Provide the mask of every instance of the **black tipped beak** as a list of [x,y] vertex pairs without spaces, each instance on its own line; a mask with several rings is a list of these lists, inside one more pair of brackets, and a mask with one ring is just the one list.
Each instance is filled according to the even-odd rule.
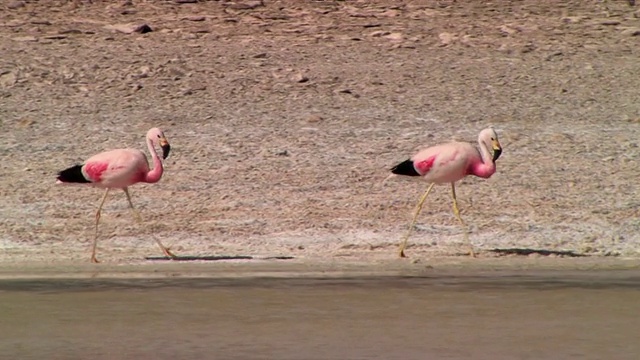
[[166,144],[161,146],[162,151],[162,155],[163,159],[166,159],[168,157],[171,148],[169,144]]
[[501,155],[502,151],[501,147],[496,149],[494,149],[493,154],[493,162],[496,162]]

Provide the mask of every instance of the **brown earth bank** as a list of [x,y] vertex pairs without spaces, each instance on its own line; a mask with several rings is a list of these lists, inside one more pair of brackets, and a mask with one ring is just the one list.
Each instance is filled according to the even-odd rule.
[[[153,233],[180,255],[290,256],[296,264],[364,263],[411,267],[461,262],[471,269],[485,263],[532,267],[566,263],[570,267],[609,266],[636,267],[640,252],[639,140],[640,118],[640,11],[626,1],[196,1],[5,1],[0,6],[0,260],[9,267],[74,269],[72,264],[88,262],[95,210],[101,194],[98,189],[54,186],[56,172],[106,149],[125,147],[144,149],[144,134],[152,126],[162,127],[173,148],[165,164],[165,175],[158,184],[132,186],[131,193],[147,224],[140,229],[130,216],[124,194],[113,191],[103,210],[98,255],[105,263],[141,265],[145,256],[161,255],[152,238]],[[396,248],[426,183],[399,179],[382,184],[389,168],[421,147],[453,139],[473,141],[486,126],[495,126],[505,147],[495,175],[487,180],[467,178],[456,187],[463,217],[470,225],[470,239],[479,252],[479,259],[466,260],[463,233],[453,216],[448,186],[436,187],[421,214],[403,265],[396,265]]]

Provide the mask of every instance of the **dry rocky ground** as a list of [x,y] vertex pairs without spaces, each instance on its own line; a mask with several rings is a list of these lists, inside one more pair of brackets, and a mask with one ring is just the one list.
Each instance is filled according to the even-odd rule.
[[[570,251],[599,256],[640,257],[640,11],[626,1],[267,1],[51,1],[3,1],[0,9],[0,262],[23,262],[88,261],[94,212],[102,191],[89,188],[54,186],[56,172],[107,148],[130,147],[144,149],[144,134],[152,125],[163,128],[173,147],[160,183],[134,186],[131,192],[148,225],[141,230],[129,215],[124,194],[114,191],[104,207],[98,257],[107,262],[135,261],[160,253],[150,237],[151,230],[180,255],[287,255],[302,259],[338,261],[396,258],[395,247],[410,219],[415,204],[426,183],[399,179],[381,185],[390,167],[423,146],[453,139],[474,141],[480,129],[492,125],[498,130],[504,149],[496,174],[488,180],[466,178],[457,188],[464,219],[471,224],[471,239],[483,258],[500,255],[488,250],[513,248]],[[452,214],[448,187],[436,187],[422,214],[407,253],[414,259],[454,256],[461,253],[462,233]]]

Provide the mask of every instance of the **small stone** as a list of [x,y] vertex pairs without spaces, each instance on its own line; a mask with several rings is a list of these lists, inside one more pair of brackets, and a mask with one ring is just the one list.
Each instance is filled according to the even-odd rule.
[[619,25],[620,23],[620,21],[616,20],[604,20],[600,22],[601,25],[605,25],[610,26]]
[[267,53],[262,52],[264,53],[259,53],[253,56],[254,58],[259,59],[263,58],[267,58]]
[[191,15],[193,16],[188,16],[183,18],[183,20],[194,21],[194,22],[198,22],[206,20],[206,18],[205,16]]
[[289,154],[288,150],[285,149],[285,150],[276,151],[275,155],[278,156],[289,156]]
[[381,16],[388,17],[396,17],[400,15],[400,11],[395,9],[391,9],[386,11],[385,11],[380,14]]
[[23,7],[26,5],[24,1],[12,1],[7,4],[7,8],[12,9],[18,9]]
[[390,32],[382,30],[377,30],[370,33],[369,36],[374,37],[380,37],[385,36],[390,34]]
[[296,82],[300,83],[304,83],[309,81],[309,78],[301,73],[297,73],[297,74],[293,76],[293,80]]
[[523,54],[527,53],[532,52],[536,49],[536,46],[532,43],[528,43],[523,46],[520,51],[521,51],[522,55]]
[[262,0],[255,0],[251,1],[247,1],[239,3],[233,3],[229,5],[229,9],[230,8],[234,10],[247,10],[254,9],[261,6],[265,6],[264,5]]
[[144,34],[153,31],[149,25],[145,24],[116,24],[112,25],[108,25],[104,26],[105,29],[119,32],[127,34],[135,33],[139,33]]
[[180,4],[197,3],[198,0],[174,0],[175,3]]
[[318,123],[322,121],[323,119],[320,115],[314,114],[315,115],[311,115],[307,118],[307,122],[310,123]]
[[396,32],[395,33],[391,33],[385,36],[384,37],[392,41],[401,41],[403,40],[403,36],[402,33]]
[[621,32],[622,35],[627,36],[640,36],[640,28],[627,28]]
[[27,128],[30,127],[36,123],[35,121],[29,118],[22,118],[22,119],[18,121],[17,125],[23,128]]
[[578,23],[584,20],[586,18],[583,16],[566,16],[568,17],[563,17],[561,20],[565,23]]
[[67,36],[66,35],[58,34],[54,34],[52,35],[48,35],[44,36],[44,39],[55,40],[59,40],[67,38]]
[[442,46],[446,46],[452,43],[456,38],[456,36],[452,34],[447,32],[443,32],[438,35],[439,38]]
[[16,84],[17,82],[17,75],[13,72],[7,72],[0,75],[0,88],[9,88]]
[[20,42],[36,42],[39,40],[35,37],[33,36],[19,36],[21,37],[16,37],[12,38],[12,40]]
[[515,34],[518,31],[506,25],[503,25],[499,27],[500,32],[504,35],[507,36]]

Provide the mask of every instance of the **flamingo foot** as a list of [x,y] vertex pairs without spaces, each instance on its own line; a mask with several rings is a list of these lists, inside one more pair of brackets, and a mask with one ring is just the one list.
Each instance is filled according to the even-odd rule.
[[96,263],[94,264],[100,263],[95,256],[94,254],[91,258],[91,263]]
[[169,248],[162,248],[164,255],[173,259],[177,259],[177,256],[171,252]]

